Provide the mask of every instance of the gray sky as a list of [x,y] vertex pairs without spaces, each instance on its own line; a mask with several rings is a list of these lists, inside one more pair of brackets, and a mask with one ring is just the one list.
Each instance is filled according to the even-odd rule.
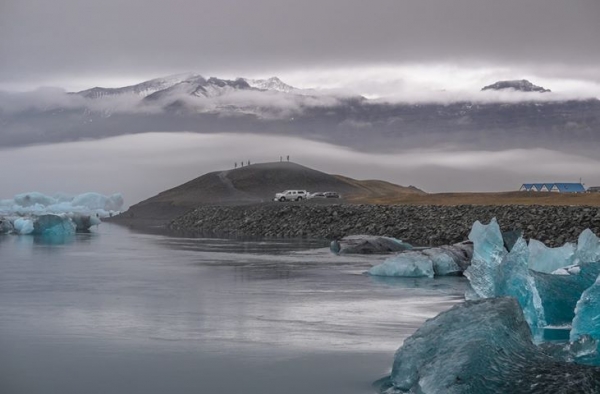
[[293,0],[216,1],[200,0],[0,0],[0,86],[17,86],[21,84],[48,84],[78,81],[93,84],[117,85],[121,82],[185,71],[193,71],[216,76],[287,74],[302,72],[309,79],[311,71],[366,68],[373,65],[449,64],[472,69],[498,67],[536,70],[540,75],[586,79],[600,82],[600,0],[374,0]]

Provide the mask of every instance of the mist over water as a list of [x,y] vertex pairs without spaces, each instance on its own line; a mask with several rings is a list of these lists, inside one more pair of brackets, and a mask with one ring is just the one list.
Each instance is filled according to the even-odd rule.
[[92,141],[71,142],[0,150],[0,167],[13,170],[0,172],[1,198],[10,198],[17,193],[36,191],[52,194],[59,192],[75,194],[91,190],[106,194],[122,192],[128,206],[208,172],[233,168],[235,162],[248,161],[252,163],[278,161],[280,157],[290,155],[291,161],[326,172],[362,179],[381,179],[407,186],[413,185],[429,192],[476,191],[504,191],[517,190],[524,182],[578,182],[581,176],[587,185],[600,184],[600,177],[596,170],[600,164],[597,159],[543,149],[515,149],[491,152],[462,150],[458,147],[407,150],[394,153],[376,153],[360,152],[326,143],[297,138],[238,134],[146,133]]

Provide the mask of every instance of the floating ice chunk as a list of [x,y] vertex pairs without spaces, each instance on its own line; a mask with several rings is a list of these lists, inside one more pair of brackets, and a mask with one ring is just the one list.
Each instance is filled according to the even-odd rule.
[[401,348],[396,352],[391,377],[378,382],[381,392],[390,393],[436,393],[453,394],[476,393],[597,393],[600,389],[600,368],[563,362],[546,354],[533,344],[531,333],[518,304],[513,298],[496,298],[464,302],[426,322],[410,337],[405,340]]
[[600,339],[600,276],[594,283],[594,284],[584,291],[575,308],[575,316],[573,320],[572,327],[570,334],[571,341],[575,341],[584,334],[590,335],[594,339]]
[[488,225],[484,225],[478,221],[475,222],[469,235],[469,240],[473,242],[473,255],[470,267],[463,273],[469,280],[473,291],[470,295],[475,295],[479,298],[485,298],[494,297],[497,293],[495,287],[495,277],[497,269],[507,253],[499,226],[495,218],[493,218]]
[[554,248],[549,248],[543,243],[532,238],[529,242],[529,268],[539,272],[551,273],[559,269],[574,264],[575,256],[576,245],[571,243],[567,243],[560,247]]
[[434,277],[433,261],[430,257],[422,253],[410,251],[409,252],[401,253],[386,259],[383,263],[373,267],[368,272],[369,275],[380,276],[417,277]]
[[30,234],[33,232],[34,228],[33,220],[28,218],[17,218],[13,223],[15,233],[23,235]]
[[330,249],[333,253],[340,254],[372,254],[396,252],[412,249],[411,245],[395,238],[382,236],[360,235],[354,235],[345,237],[339,240],[335,240],[331,242]]
[[76,230],[76,226],[70,218],[64,215],[55,215],[50,214],[37,217],[33,222],[34,228],[31,234],[39,235],[66,236],[75,234]]
[[579,262],[583,263],[590,262],[595,262],[600,261],[600,239],[589,229],[585,229],[578,238],[577,248],[576,252],[576,256]]
[[[372,268],[367,272],[371,275],[382,276],[405,276],[412,277],[416,276],[451,275],[459,275],[469,266],[472,253],[472,244],[468,242],[416,251],[411,251],[400,253],[387,259],[381,264]],[[430,273],[430,265],[433,271]]]

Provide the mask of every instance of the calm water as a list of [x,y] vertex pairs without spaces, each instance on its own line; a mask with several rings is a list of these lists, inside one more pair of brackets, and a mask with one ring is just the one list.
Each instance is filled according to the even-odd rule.
[[250,241],[178,238],[134,233],[117,225],[103,224],[92,234],[81,234],[64,244],[51,244],[32,237],[0,236],[0,393],[118,394],[189,393],[372,393],[371,382],[389,373],[396,348],[424,321],[461,300],[466,282],[461,278],[380,280],[361,274],[381,257],[341,257],[331,255],[322,243],[306,241]]

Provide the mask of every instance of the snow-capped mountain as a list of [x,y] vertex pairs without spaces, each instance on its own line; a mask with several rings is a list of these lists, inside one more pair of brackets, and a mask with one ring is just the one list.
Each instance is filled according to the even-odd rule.
[[127,95],[125,94],[136,95],[141,97],[145,97],[154,93],[171,87],[184,81],[195,78],[200,77],[199,75],[190,73],[185,73],[154,79],[137,84],[118,88],[110,88],[96,87],[75,93],[86,98],[94,99],[108,96]]
[[184,80],[162,90],[157,91],[147,96],[145,100],[155,100],[171,96],[184,95],[188,95],[198,97],[204,97],[208,98],[221,96],[225,94],[240,90],[249,90],[253,88],[242,78],[234,80],[226,80],[213,77],[206,79],[199,75]]
[[[148,131],[251,132],[299,136],[339,144],[358,149],[382,149],[446,146],[475,146],[479,149],[524,148],[534,147],[588,149],[596,146],[600,135],[600,99],[561,99],[559,92],[539,95],[522,92],[544,92],[549,90],[525,81],[500,81],[483,89],[504,93],[495,95],[476,91],[471,97],[481,96],[482,100],[467,100],[420,102],[373,100],[332,91],[295,89],[275,77],[264,80],[206,78],[197,74],[185,74],[152,80],[120,88],[98,88],[67,94],[63,91],[16,93],[0,92],[0,147],[88,138],[97,138]],[[499,101],[487,96],[502,96]]]
[[175,94],[185,94],[198,97],[215,97],[235,91],[252,89],[291,93],[297,89],[285,83],[275,76],[268,79],[256,79],[238,78],[234,80],[227,80],[214,77],[206,78],[199,74],[188,73],[175,75],[162,78],[157,78],[134,85],[117,88],[110,88],[96,87],[75,93],[86,98],[93,99],[121,95],[134,95],[153,100]]
[[267,79],[244,79],[251,87],[263,90],[280,91],[278,92],[290,93],[298,89],[283,82],[277,77],[272,77]]
[[535,85],[528,80],[522,79],[524,80],[515,80],[499,81],[493,84],[483,87],[481,91],[492,90],[499,90],[512,89],[516,91],[527,92],[537,92],[542,93],[551,92],[551,90]]

